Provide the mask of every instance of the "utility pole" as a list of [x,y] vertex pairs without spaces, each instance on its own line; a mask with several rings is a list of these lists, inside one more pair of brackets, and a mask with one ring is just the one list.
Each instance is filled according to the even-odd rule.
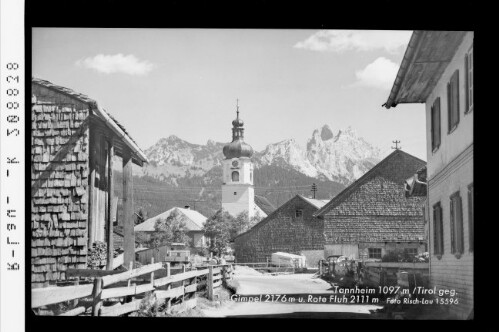
[[401,142],[398,140],[393,141],[391,142],[395,144],[395,147],[392,146],[391,148],[396,150],[400,150],[401,148],[402,147],[397,145]]
[[312,185],[312,189],[310,190],[313,192],[313,196],[314,200],[316,198],[317,186],[314,182]]

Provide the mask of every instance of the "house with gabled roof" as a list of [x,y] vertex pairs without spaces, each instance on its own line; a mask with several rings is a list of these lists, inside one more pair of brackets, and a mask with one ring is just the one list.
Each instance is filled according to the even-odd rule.
[[266,217],[247,231],[238,235],[233,239],[234,243],[235,256],[237,262],[265,262],[271,258],[272,253],[279,252],[284,252],[294,254],[302,254],[307,257],[309,266],[316,266],[317,261],[323,257],[324,240],[323,233],[323,222],[313,217],[312,214],[326,204],[329,200],[312,199],[301,195],[297,195],[272,212]]
[[157,221],[162,220],[166,220],[170,215],[174,211],[178,212],[181,219],[185,224],[186,232],[187,236],[191,239],[192,247],[195,248],[204,248],[207,244],[207,240],[204,234],[203,226],[208,218],[187,206],[184,208],[174,207],[154,217],[147,219],[142,223],[135,226],[134,231],[138,234],[142,234],[144,238],[150,237],[156,231],[155,226]]
[[455,305],[445,306],[450,312],[460,318],[473,318],[474,298],[474,129],[474,31],[414,31],[409,42],[390,93],[384,106],[388,109],[396,107],[401,108],[404,103],[425,103],[422,107],[426,114],[427,174],[427,209],[430,240],[430,283],[432,287],[457,293]]
[[114,196],[113,164],[115,157],[121,158],[123,165],[123,214],[124,260],[126,266],[134,261],[135,253],[133,226],[133,198],[132,165],[142,166],[148,161],[145,155],[122,125],[95,101],[87,96],[65,87],[59,86],[48,81],[34,78],[31,83],[32,106],[31,112],[31,287],[41,287],[53,284],[59,280],[65,280],[67,269],[87,269],[87,258],[89,250],[97,242],[107,243],[107,254],[106,267],[111,270],[113,263],[113,214],[112,203]]
[[385,254],[395,250],[402,250],[414,255],[425,251],[426,240],[423,213],[423,207],[424,197],[406,197],[406,180],[417,172],[421,167],[426,166],[425,162],[399,149],[398,148],[361,177],[319,209],[312,215],[323,223],[324,242],[324,256],[337,255],[343,255],[353,259],[381,259]]

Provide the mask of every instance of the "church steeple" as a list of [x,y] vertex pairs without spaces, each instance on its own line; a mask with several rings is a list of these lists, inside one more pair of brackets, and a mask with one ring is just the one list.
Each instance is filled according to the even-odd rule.
[[236,101],[236,111],[237,115],[235,120],[232,121],[233,128],[232,129],[232,133],[233,133],[232,137],[233,141],[234,141],[239,138],[243,139],[244,137],[244,127],[243,129],[244,124],[243,120],[239,118],[239,111],[238,98]]
[[232,129],[232,142],[224,146],[223,151],[224,156],[228,159],[245,157],[250,158],[253,154],[253,150],[251,146],[244,142],[244,121],[239,118],[239,110],[238,99],[236,105],[236,119],[232,121],[233,128]]

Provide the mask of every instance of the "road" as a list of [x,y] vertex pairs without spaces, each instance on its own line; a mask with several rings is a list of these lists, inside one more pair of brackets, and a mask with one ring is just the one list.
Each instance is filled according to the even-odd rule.
[[[333,291],[330,284],[319,278],[313,278],[311,274],[296,274],[292,275],[271,276],[267,275],[234,275],[234,281],[238,290],[231,301],[219,308],[203,310],[204,314],[208,317],[272,317],[331,318],[345,318],[354,319],[371,318],[369,310],[380,309],[380,305],[362,304],[324,303],[317,299],[328,300],[338,294]],[[301,294],[306,300],[302,303],[290,303],[290,294]],[[283,297],[264,296],[267,294],[288,294],[283,303]],[[256,298],[249,295],[258,295],[259,302],[246,302]]]

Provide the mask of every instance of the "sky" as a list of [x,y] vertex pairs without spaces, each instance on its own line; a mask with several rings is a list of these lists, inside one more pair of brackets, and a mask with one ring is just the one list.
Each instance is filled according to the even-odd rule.
[[94,99],[123,125],[143,151],[162,138],[175,135],[191,143],[204,144],[210,139],[219,142],[231,142],[231,122],[235,118],[236,99],[239,99],[240,117],[245,121],[245,139],[256,151],[261,151],[269,144],[292,138],[305,147],[314,130],[328,124],[335,133],[349,126],[370,143],[380,148],[385,155],[392,151],[393,140],[401,140],[401,149],[426,161],[425,111],[423,104],[408,104],[387,110],[380,105],[386,102],[412,31],[330,30],[135,29],[34,28],[32,36],[32,72],[34,76],[85,94]]

